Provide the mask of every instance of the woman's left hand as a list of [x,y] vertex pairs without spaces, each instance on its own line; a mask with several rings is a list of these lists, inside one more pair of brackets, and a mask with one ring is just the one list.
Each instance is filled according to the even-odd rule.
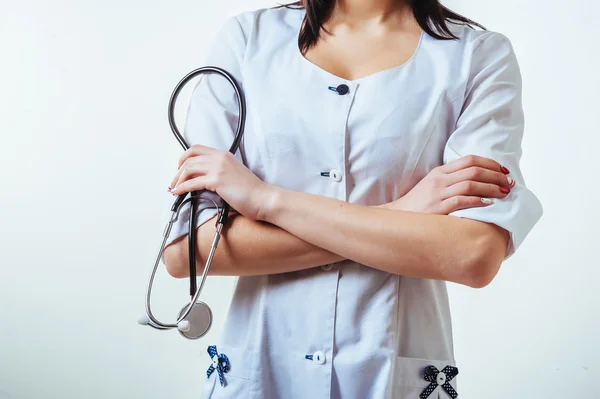
[[239,213],[254,220],[257,220],[273,186],[262,181],[230,152],[218,150],[197,144],[184,152],[179,161],[179,169],[169,189],[172,194],[177,196],[187,192],[202,190],[208,190],[216,193]]

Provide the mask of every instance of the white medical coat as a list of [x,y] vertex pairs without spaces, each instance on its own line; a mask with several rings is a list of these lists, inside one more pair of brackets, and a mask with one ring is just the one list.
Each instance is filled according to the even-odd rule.
[[[377,205],[399,199],[435,167],[470,154],[492,158],[508,168],[517,183],[508,196],[486,207],[457,211],[451,215],[493,223],[511,232],[510,257],[542,215],[541,204],[525,185],[519,166],[524,123],[521,99],[521,74],[510,42],[504,35],[489,31],[479,31],[460,25],[449,25],[461,40],[441,41],[423,33],[414,56],[403,65],[350,81],[337,77],[305,59],[298,48],[298,36],[305,11],[282,8],[246,12],[230,19],[218,33],[205,64],[222,67],[232,73],[244,88],[248,110],[245,134],[237,157],[264,182],[293,190],[308,192],[356,204]],[[220,340],[202,345],[213,345],[230,359],[231,369],[224,377],[228,385],[222,388],[215,373],[205,382],[204,398],[296,399],[303,398],[383,399],[388,398],[416,399],[429,384],[421,373],[430,364],[441,370],[448,365],[459,367],[454,360],[449,306],[446,282],[393,275],[348,260],[292,273],[239,278]],[[223,150],[230,148],[237,119],[237,105],[232,88],[221,76],[210,75],[196,86],[186,120],[185,135],[191,144],[199,143]],[[174,227],[168,242],[188,233],[189,210],[187,206]],[[215,206],[204,202],[199,213],[199,225],[216,216]],[[211,360],[208,355],[198,368],[198,376],[203,379]],[[440,385],[429,398],[451,398]],[[349,92],[342,96],[329,88],[347,84]],[[461,374],[450,382],[460,395],[457,382]]]

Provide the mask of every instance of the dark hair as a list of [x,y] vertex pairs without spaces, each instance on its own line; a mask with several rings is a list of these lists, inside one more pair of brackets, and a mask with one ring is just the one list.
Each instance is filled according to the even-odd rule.
[[[475,26],[485,30],[485,27],[469,19],[450,10],[444,6],[437,0],[408,0],[409,7],[411,7],[416,20],[420,26],[426,33],[435,38],[442,40],[456,40],[459,38],[452,33],[446,22],[455,22],[466,25],[471,27]],[[334,7],[336,0],[302,0],[293,3],[280,6],[281,7],[300,9],[306,9],[306,14],[303,26],[298,39],[298,43],[300,50],[304,53],[314,45],[319,39],[323,25],[330,17]]]

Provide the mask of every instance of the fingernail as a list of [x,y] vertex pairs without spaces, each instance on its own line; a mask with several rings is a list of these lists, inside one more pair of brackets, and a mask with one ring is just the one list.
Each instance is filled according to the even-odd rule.
[[171,186],[169,186],[168,189],[169,193],[172,189]]
[[508,176],[507,175],[507,180],[510,187],[514,187],[514,186],[516,183],[514,179],[512,177]]
[[481,202],[484,204],[488,205],[493,203],[492,199],[486,198],[481,198]]
[[507,194],[510,193],[510,189],[504,187],[500,187],[500,191],[503,193]]
[[502,166],[501,167],[501,171],[505,174],[509,174],[510,172],[506,167]]

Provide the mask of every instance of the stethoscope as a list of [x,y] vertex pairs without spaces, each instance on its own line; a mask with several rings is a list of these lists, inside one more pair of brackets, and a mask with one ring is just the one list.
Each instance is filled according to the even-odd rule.
[[[224,200],[217,221],[216,230],[203,272],[200,284],[197,289],[196,268],[196,229],[197,215],[200,199],[209,199],[218,210],[219,207],[216,202],[210,198],[201,196],[200,191],[193,191],[186,200],[187,193],[180,195],[171,208],[172,215],[163,233],[163,240],[149,280],[146,296],[146,314],[137,319],[139,324],[148,325],[156,329],[163,330],[177,329],[184,337],[191,339],[198,339],[205,335],[209,330],[212,324],[212,313],[210,307],[205,303],[198,300],[207,277],[211,263],[219,242],[224,225],[228,222],[229,206]],[[189,227],[189,261],[190,301],[180,310],[177,320],[172,323],[165,323],[158,320],[151,311],[151,295],[154,279],[168,238],[173,224],[177,220],[180,211],[189,201],[191,205]],[[174,110],[177,99],[182,89],[190,80],[199,75],[215,73],[225,78],[235,90],[239,109],[239,117],[235,136],[229,151],[233,154],[237,153],[244,130],[246,113],[245,100],[239,84],[231,74],[220,68],[206,65],[191,72],[182,79],[175,88],[169,101],[168,118],[172,132],[185,150],[191,147],[186,141],[177,127],[174,118]]]

